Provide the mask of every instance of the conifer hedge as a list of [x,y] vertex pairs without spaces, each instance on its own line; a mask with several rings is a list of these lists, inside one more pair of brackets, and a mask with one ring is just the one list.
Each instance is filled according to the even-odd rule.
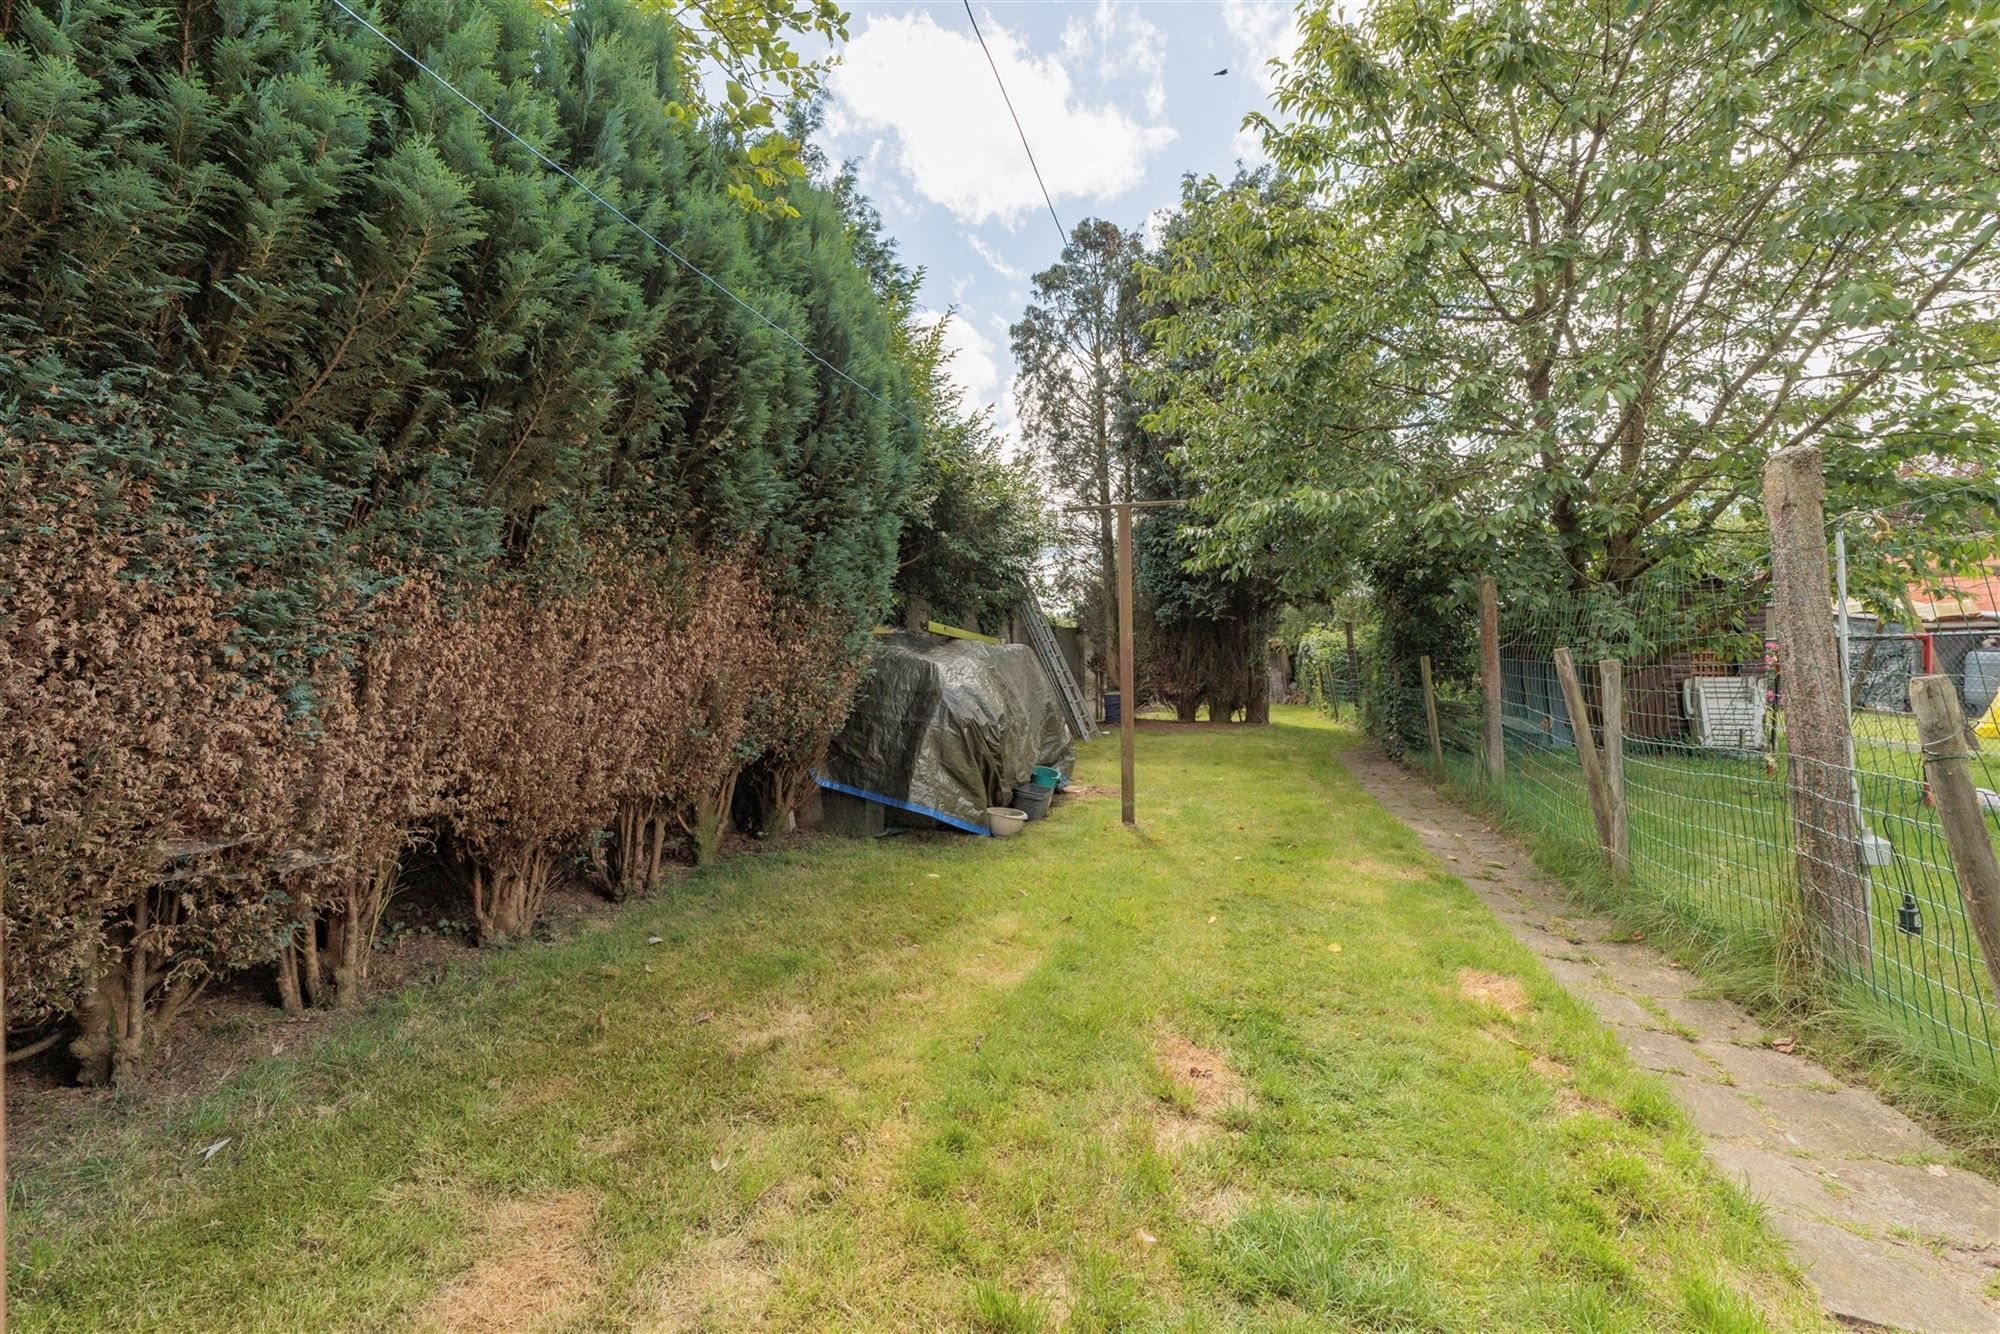
[[919,454],[896,312],[872,283],[840,190],[800,181],[784,219],[728,199],[730,143],[671,119],[673,26],[620,0],[390,0],[365,12],[457,87],[861,386],[851,383],[604,209],[324,0],[0,0],[0,670],[8,1028],[18,1040],[62,1029],[87,1080],[123,1078],[205,982],[232,969],[277,965],[277,994],[292,1005],[359,995],[377,917],[410,849],[422,845],[457,870],[487,939],[525,934],[556,867],[594,862],[620,891],[644,887],[679,840],[710,857],[745,772],[768,803],[784,804],[847,707],[867,633],[891,594],[900,516]]

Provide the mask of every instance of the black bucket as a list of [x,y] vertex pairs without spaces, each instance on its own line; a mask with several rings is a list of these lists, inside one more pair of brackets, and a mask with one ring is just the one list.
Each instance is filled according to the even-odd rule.
[[1030,822],[1042,820],[1047,816],[1053,790],[1027,784],[1013,788],[1011,804],[1014,808],[1023,811]]

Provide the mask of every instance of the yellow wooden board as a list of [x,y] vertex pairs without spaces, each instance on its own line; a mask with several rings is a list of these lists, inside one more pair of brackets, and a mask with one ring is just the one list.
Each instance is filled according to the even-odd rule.
[[1004,642],[997,637],[987,635],[934,621],[928,621],[926,627],[929,632],[950,637],[997,645]]

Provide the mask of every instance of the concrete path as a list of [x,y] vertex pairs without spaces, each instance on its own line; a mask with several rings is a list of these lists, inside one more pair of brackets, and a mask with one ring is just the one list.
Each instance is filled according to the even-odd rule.
[[2000,1331],[2000,1185],[1954,1166],[1948,1147],[1866,1090],[1850,1087],[1810,1060],[1777,1050],[1757,1023],[1734,1004],[1696,997],[1697,977],[1564,897],[1560,887],[1536,870],[1526,854],[1481,820],[1448,801],[1425,780],[1371,751],[1352,751],[1346,761],[1357,780],[1472,888],[1575,996],[1587,1002],[1626,1043],[1636,1063],[1663,1076],[1701,1133],[1713,1164],[1760,1202],[1833,1316],[1853,1326],[1957,1334],[1961,1331]]

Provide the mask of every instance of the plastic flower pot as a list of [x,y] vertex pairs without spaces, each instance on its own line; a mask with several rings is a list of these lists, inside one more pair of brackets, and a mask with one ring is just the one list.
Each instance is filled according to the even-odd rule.
[[1026,812],[1010,807],[988,807],[986,813],[989,831],[996,838],[1012,837],[1019,832],[1028,820]]
[[1024,813],[1030,822],[1046,818],[1054,790],[1030,784],[1015,787],[1012,795],[1014,807]]

